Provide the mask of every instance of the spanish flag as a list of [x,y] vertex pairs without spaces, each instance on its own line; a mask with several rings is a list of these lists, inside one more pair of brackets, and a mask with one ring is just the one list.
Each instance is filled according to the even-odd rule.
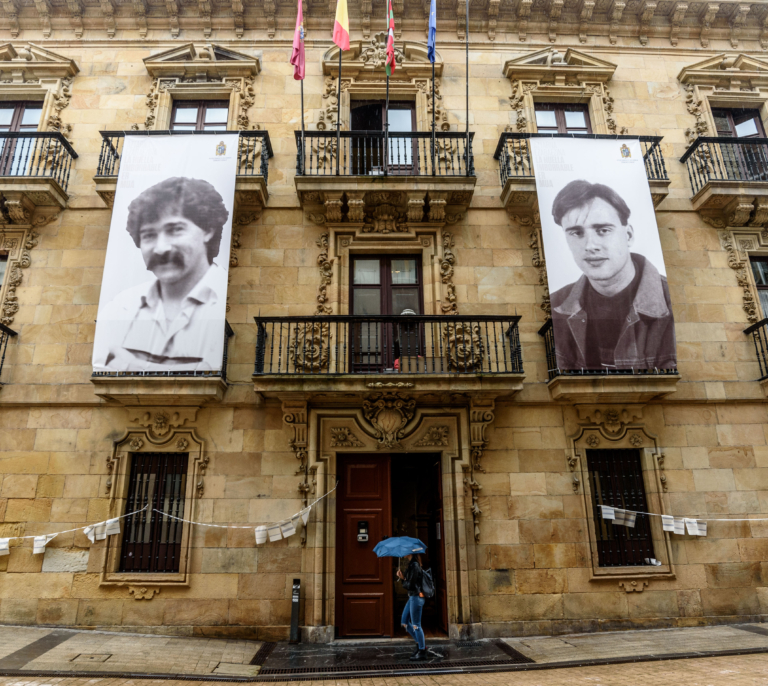
[[333,42],[343,51],[350,50],[349,35],[349,18],[348,13],[347,0],[337,0],[337,4],[334,28],[333,33]]

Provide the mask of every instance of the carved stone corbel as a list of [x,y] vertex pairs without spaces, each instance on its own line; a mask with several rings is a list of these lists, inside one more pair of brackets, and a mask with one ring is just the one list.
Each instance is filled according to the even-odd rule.
[[494,421],[495,400],[490,398],[484,398],[480,396],[471,398],[470,403],[470,442],[472,469],[485,472],[485,469],[481,466],[480,462],[487,444],[485,432],[487,427]]
[[[309,483],[308,476],[308,405],[305,399],[292,400],[282,400],[283,421],[292,428],[293,432],[289,445],[299,463],[298,468],[294,475],[300,475],[300,482],[297,488],[301,495],[303,507],[308,506],[308,498],[312,487]],[[301,545],[306,546],[306,538],[305,527],[301,528]]]
[[[353,192],[347,192],[347,201],[348,209],[347,218],[350,223],[363,223],[365,219],[365,215],[364,192],[360,191]],[[329,221],[335,221],[330,219],[329,219]]]
[[342,207],[343,203],[342,199],[343,193],[340,191],[326,191],[325,194],[326,221],[330,223],[338,223],[342,221]]
[[670,20],[671,24],[670,42],[675,47],[678,43],[680,29],[684,18],[688,8],[688,2],[676,2],[673,7]]
[[372,432],[377,441],[377,449],[402,449],[400,441],[405,435],[405,427],[414,416],[416,404],[415,400],[399,393],[387,392],[373,394],[363,401],[363,414],[372,427]]
[[423,192],[409,192],[407,202],[407,214],[408,222],[421,222],[423,218],[425,201]]

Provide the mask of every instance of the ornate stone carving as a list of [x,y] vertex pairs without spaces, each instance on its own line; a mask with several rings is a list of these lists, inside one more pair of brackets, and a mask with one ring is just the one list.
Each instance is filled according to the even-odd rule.
[[65,78],[61,80],[59,91],[52,94],[52,104],[51,113],[47,122],[47,128],[51,131],[59,131],[68,138],[71,133],[72,129],[71,125],[64,125],[61,120],[61,112],[69,105],[72,96],[71,91],[73,80],[72,78]]
[[324,225],[326,222],[326,216],[322,213],[308,211],[305,212],[305,216],[316,225]]
[[407,216],[408,222],[421,222],[424,214],[424,207],[425,203],[423,193],[418,192],[416,193],[409,193],[407,203]]
[[678,1],[673,4],[672,14],[670,18],[671,28],[670,37],[670,41],[673,46],[677,46],[680,29],[684,18],[688,8],[688,3]]
[[447,349],[449,370],[459,372],[482,371],[484,351],[480,325],[466,322],[459,322],[455,324],[451,323],[445,324],[444,334]]
[[[539,285],[543,287],[543,295],[540,307],[545,314],[547,319],[551,319],[551,309],[550,294],[548,284],[548,279],[546,269],[546,262],[543,256],[541,237],[541,230],[538,224],[538,212],[534,216],[534,223],[538,225],[529,235],[529,246],[532,250],[532,266],[538,270],[539,281]],[[519,218],[514,218],[519,222]]]
[[596,434],[592,433],[587,436],[585,440],[586,444],[591,448],[596,448],[600,443],[600,437]]
[[727,259],[729,267],[734,270],[738,284],[742,289],[742,307],[745,312],[750,323],[756,323],[758,320],[758,310],[745,264],[739,258],[733,242],[733,237],[731,232],[720,232],[720,238],[721,244],[727,253]]
[[471,460],[472,470],[485,471],[480,462],[487,444],[485,430],[492,423],[495,417],[495,400],[481,397],[475,397],[470,399],[470,438]]
[[412,388],[416,385],[411,382],[367,382],[366,387],[373,389],[382,389],[399,388],[401,389]]
[[453,282],[455,256],[451,249],[454,245],[452,233],[444,232],[442,236],[443,254],[440,263],[440,268],[441,280],[445,287],[444,292],[444,301],[441,305],[442,314],[459,314],[456,299],[455,286]]
[[400,394],[387,392],[371,395],[363,402],[363,414],[373,428],[373,432],[378,444],[378,449],[403,449],[399,441],[405,436],[404,428],[412,418],[415,412],[416,401]]
[[139,437],[133,437],[129,443],[129,446],[132,451],[140,451],[144,445],[144,441]]
[[347,217],[347,221],[354,223],[363,223],[365,216],[364,192],[356,191],[358,192],[347,192],[347,204],[348,208]]
[[181,437],[177,440],[176,447],[180,452],[184,452],[189,448],[189,442],[185,437]]
[[602,100],[606,118],[606,125],[611,134],[616,134],[617,124],[614,115],[614,101],[607,86],[603,83],[602,87],[603,93]]
[[435,447],[448,446],[449,444],[448,438],[449,432],[449,426],[430,426],[422,438],[414,444],[417,447]]
[[[386,61],[387,32],[380,32],[371,37],[368,45],[361,50],[359,58],[366,66],[376,69],[383,68]],[[401,66],[404,60],[404,56],[402,51],[399,46],[395,43],[395,60],[397,66]]]
[[131,423],[148,429],[150,437],[154,439],[161,439],[169,433],[172,429],[184,426],[187,422],[191,423],[195,421],[198,408],[194,407],[173,409],[157,408],[128,408],[128,418]]
[[366,223],[362,229],[363,233],[375,233],[386,234],[408,232],[408,227],[404,222],[406,217],[397,207],[391,204],[381,204],[374,208],[371,221]]
[[429,192],[429,221],[436,223],[444,221],[445,215],[445,210],[447,202],[447,194],[443,192]]
[[642,410],[637,406],[628,406],[624,408],[609,407],[605,408],[592,406],[585,406],[577,408],[579,415],[582,420],[586,420],[593,425],[596,425],[607,438],[612,439],[620,437],[623,433],[626,427],[636,420],[642,418]]
[[[704,118],[702,101],[696,95],[695,85],[691,84],[684,84],[683,89],[685,93],[686,105],[689,114],[693,115],[695,119],[695,123],[693,129],[686,129],[685,134],[688,145],[692,144],[699,136],[706,136],[708,132],[708,124]],[[708,163],[705,159],[706,168],[708,168]]]
[[639,434],[635,433],[635,434],[630,435],[629,442],[634,447],[639,447],[643,445],[643,437]]
[[667,492],[668,490],[667,478],[664,472],[665,457],[664,453],[657,453],[655,455],[659,471],[659,478],[663,492]]
[[[298,468],[294,475],[300,475],[300,481],[297,489],[301,494],[303,507],[308,506],[308,497],[311,487],[308,481],[308,444],[307,423],[308,419],[307,402],[303,400],[282,400],[283,421],[292,428],[293,432],[289,445],[299,463]],[[306,546],[305,527],[302,527],[301,539],[301,545]]]
[[630,581],[622,581],[618,583],[619,588],[624,590],[628,593],[635,592],[642,593],[646,587],[648,587],[650,582],[646,580],[634,580]]
[[330,429],[331,437],[330,446],[333,447],[351,448],[360,447],[364,447],[364,443],[360,441],[354,433],[348,427],[333,427]]
[[23,235],[23,248],[17,261],[10,262],[6,276],[7,286],[0,314],[0,322],[9,327],[14,320],[15,316],[19,309],[17,290],[23,279],[23,270],[28,268],[31,264],[31,250],[37,246],[39,236],[33,229],[27,229]]
[[480,530],[479,521],[482,511],[479,505],[479,492],[483,488],[472,476],[468,475],[463,480],[466,488],[471,494],[471,501],[472,499],[471,510],[473,520],[474,538],[476,543],[479,543],[481,532]]
[[198,480],[195,486],[198,498],[201,498],[204,494],[204,478],[206,473],[210,458],[208,456],[204,456],[199,460],[198,475]]
[[152,600],[153,597],[161,592],[160,587],[133,586],[129,586],[129,594],[134,596],[134,600]]
[[329,259],[329,244],[328,242],[329,234],[325,233],[320,236],[316,243],[321,250],[318,256],[317,261],[320,273],[320,284],[318,288],[316,314],[332,314],[332,310],[330,306],[326,304],[328,300],[327,288],[331,285],[333,276],[333,259]]

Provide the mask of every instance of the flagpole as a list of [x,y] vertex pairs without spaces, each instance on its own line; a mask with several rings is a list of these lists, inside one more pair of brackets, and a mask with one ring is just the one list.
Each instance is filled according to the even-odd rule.
[[337,140],[336,163],[336,175],[339,176],[339,163],[341,151],[340,140],[340,116],[341,112],[340,93],[342,69],[342,51],[340,47],[339,52],[339,65],[337,91]]
[[466,79],[466,160],[465,167],[466,175],[469,176],[470,146],[469,121],[469,88],[468,84],[469,72],[469,0],[465,0],[466,8],[466,17],[465,36],[466,42],[465,57]]
[[302,134],[301,145],[302,149],[301,156],[301,174],[304,175],[305,163],[305,135],[304,112],[304,95],[303,80],[302,78],[300,87],[301,89],[301,128]]
[[388,170],[388,129],[389,125],[388,120],[389,94],[389,74],[387,74],[386,79],[386,93],[385,116],[385,136],[384,143],[385,141],[384,162],[384,174],[386,177]]
[[435,87],[435,66],[433,60],[432,65],[432,157],[431,161],[432,167],[432,175],[435,176]]

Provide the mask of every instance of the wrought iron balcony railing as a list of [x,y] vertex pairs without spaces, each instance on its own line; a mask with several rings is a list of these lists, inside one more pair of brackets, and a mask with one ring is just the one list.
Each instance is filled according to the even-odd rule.
[[760,371],[760,382],[768,378],[768,318],[765,318],[744,330],[744,334],[752,336]]
[[161,371],[110,372],[92,372],[92,378],[122,378],[133,377],[156,378],[170,378],[209,377],[220,378],[226,382],[227,380],[227,374],[229,338],[233,336],[234,332],[229,323],[225,320],[225,332],[223,354],[222,367],[220,371],[211,371],[207,370],[193,371],[175,371],[171,370]]
[[686,164],[691,185],[695,196],[709,181],[729,181],[768,182],[768,138],[700,137],[692,144],[681,158],[680,161]]
[[438,316],[404,315],[400,316],[325,316],[303,317],[256,317],[257,333],[255,375],[339,375],[393,373],[426,375],[435,374],[521,374],[523,370],[518,326],[519,316]]
[[469,150],[467,155],[467,134],[459,132],[436,132],[433,140],[432,132],[392,132],[387,138],[383,131],[341,131],[338,140],[336,131],[308,131],[304,133],[304,145],[302,149],[302,131],[296,131],[297,163],[297,176],[410,176],[471,177],[475,175],[472,147],[473,133],[469,133]]
[[643,156],[648,180],[668,180],[664,159],[660,146],[663,137],[651,136],[627,136],[590,134],[586,135],[564,134],[502,133],[493,158],[499,161],[500,184],[504,187],[509,179],[529,180],[535,177],[529,140],[533,138],[571,138],[575,137],[593,139],[626,140],[639,139],[643,152]]
[[61,132],[0,132],[0,177],[49,179],[55,181],[63,191],[67,190],[73,160],[79,157]]
[[8,343],[11,338],[17,336],[17,332],[14,331],[2,324],[0,324],[0,386],[1,384],[1,377]]
[[544,338],[545,345],[548,374],[550,380],[560,376],[616,376],[639,375],[653,375],[676,376],[678,373],[677,369],[614,369],[608,368],[594,369],[563,370],[558,367],[554,333],[553,322],[550,318],[537,333]]
[[101,131],[102,143],[96,177],[109,177],[118,175],[124,140],[125,135],[210,135],[215,136],[224,133],[239,133],[240,137],[238,153],[237,176],[263,176],[266,183],[268,179],[268,161],[273,155],[270,139],[267,131],[241,131],[237,132],[225,131],[175,131],[164,130],[160,131]]

